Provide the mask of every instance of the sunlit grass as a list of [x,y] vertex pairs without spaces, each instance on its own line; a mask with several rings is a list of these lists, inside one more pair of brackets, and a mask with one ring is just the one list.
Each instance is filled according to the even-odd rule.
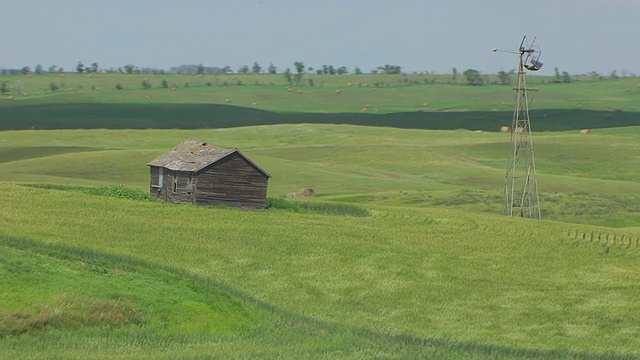
[[[146,163],[186,139],[200,140],[226,147],[236,147],[270,173],[269,197],[278,198],[304,187],[314,188],[317,199],[372,203],[388,205],[425,207],[444,206],[496,214],[501,211],[502,193],[509,134],[462,131],[424,131],[338,125],[306,125],[302,124],[201,130],[90,130],[12,131],[0,133],[0,163],[0,181],[102,187],[119,185],[144,192],[148,191],[149,171]],[[533,135],[543,213],[546,219],[614,226],[638,226],[639,167],[636,148],[640,142],[639,127],[598,130],[587,136],[574,132],[541,132]]]
[[[14,358],[72,357],[172,358],[189,356],[319,358],[625,358],[639,357],[638,244],[639,182],[635,152],[640,135],[639,128],[603,129],[585,137],[575,132],[541,132],[534,135],[544,222],[499,217],[508,134],[464,131],[426,131],[356,126],[304,124],[197,130],[94,130],[8,131],[0,133],[0,237],[6,240],[4,269],[25,277],[13,282],[14,290],[3,293],[3,319],[14,319],[12,334],[0,339],[0,352]],[[147,201],[149,161],[187,138],[238,148],[270,173],[270,209],[254,212]],[[305,187],[312,187],[316,195],[302,199],[283,199],[284,195]],[[97,312],[121,320],[134,309],[142,312],[123,323],[93,317]],[[67,322],[55,323],[53,315],[56,307],[70,314]],[[33,251],[28,259],[14,249]],[[89,323],[75,321],[80,313]]]
[[[615,348],[617,354],[635,354],[638,344],[637,292],[636,249],[637,230],[615,230],[547,222],[528,221],[444,210],[383,207],[373,206],[374,216],[366,218],[330,215],[298,214],[283,210],[255,212],[193,207],[78,194],[62,191],[3,185],[0,200],[4,208],[0,226],[3,235],[19,234],[25,240],[82,248],[169,266],[209,279],[275,307],[292,313],[341,326],[392,335],[439,339],[464,343],[478,343],[517,349],[540,349],[604,354]],[[580,234],[598,231],[621,241],[591,241]],[[56,203],[55,209],[48,210],[46,204]],[[36,225],[28,220],[38,216]]]
[[0,339],[13,335],[29,334],[41,336],[54,329],[75,330],[92,327],[116,329],[121,328],[138,329],[143,332],[154,333],[180,333],[184,334],[231,333],[247,328],[259,326],[268,317],[259,310],[214,288],[207,287],[194,280],[140,263],[136,264],[110,261],[103,258],[77,254],[55,246],[41,247],[36,243],[3,237],[0,241],[0,255],[3,265],[0,269],[3,280],[3,301],[0,307]]

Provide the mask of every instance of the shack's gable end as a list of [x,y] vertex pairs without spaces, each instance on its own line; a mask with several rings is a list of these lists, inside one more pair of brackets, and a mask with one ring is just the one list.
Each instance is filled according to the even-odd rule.
[[210,205],[223,204],[240,207],[264,208],[266,204],[266,200],[269,175],[265,173],[258,168],[254,164],[239,153],[235,153],[207,167],[198,173],[196,179],[196,187],[195,200],[196,204]]

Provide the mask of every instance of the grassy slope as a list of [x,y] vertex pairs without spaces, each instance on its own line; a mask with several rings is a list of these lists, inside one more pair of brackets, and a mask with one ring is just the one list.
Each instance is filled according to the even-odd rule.
[[279,309],[236,292],[229,296],[229,289],[211,281],[210,277],[200,276],[163,265],[159,267],[149,262],[82,249],[2,237],[0,243],[1,273],[3,277],[3,287],[0,326],[0,349],[3,358],[38,359],[48,358],[109,359],[149,358],[162,359],[215,357],[220,358],[328,358],[408,358],[423,357],[443,359],[482,359],[489,355],[496,359],[503,359],[566,356],[567,351],[555,351],[516,349],[483,344],[463,343],[443,339],[400,336],[320,321],[297,315],[285,309]]
[[[274,332],[285,339],[295,339],[305,352],[336,354],[321,344],[328,339],[295,335],[307,316],[322,322],[310,324],[312,333],[331,327],[329,345],[351,355],[368,347],[370,356],[390,355],[383,344],[401,342],[402,354],[415,352],[454,358],[481,356],[497,351],[501,356],[532,355],[522,349],[601,354],[614,351],[619,354],[632,353],[637,346],[634,309],[637,229],[620,230],[549,223],[523,223],[502,217],[403,207],[452,205],[475,211],[499,212],[503,160],[500,148],[505,146],[506,134],[459,131],[418,131],[330,125],[286,125],[278,126],[209,130],[173,131],[165,130],[133,131],[87,130],[3,132],[0,168],[6,180],[45,181],[66,184],[123,184],[141,189],[147,188],[147,161],[184,138],[195,138],[240,148],[274,175],[271,185],[272,197],[306,186],[314,187],[323,199],[363,202],[375,210],[375,217],[361,219],[276,212],[250,213],[135,202],[3,184],[1,235],[52,244],[84,248],[165,265],[218,282],[276,308],[294,314],[295,331]],[[544,133],[536,135],[535,145],[548,151],[538,151],[542,199],[557,198],[555,202],[543,201],[545,211],[556,209],[561,220],[637,226],[637,212],[623,206],[638,207],[636,167],[623,166],[636,160],[631,152],[616,153],[615,147],[631,149],[638,144],[638,128],[601,130],[587,137],[572,133]],[[261,332],[257,335],[210,342],[193,339],[182,340],[200,351],[240,355],[247,346],[258,352],[273,353],[274,338]],[[59,335],[79,353],[86,353],[85,341]],[[595,199],[598,207],[583,218],[575,214]],[[611,157],[610,168],[593,168],[589,159],[604,164]],[[153,338],[150,343],[169,347],[162,336]],[[108,165],[94,170],[99,161]],[[376,207],[377,203],[397,207]]]
[[[281,125],[272,126],[209,130],[192,130],[112,131],[106,130],[14,131],[0,133],[0,180],[85,185],[101,185],[120,184],[142,190],[148,188],[148,161],[185,139],[195,139],[230,147],[237,147],[274,175],[270,183],[270,196],[281,196],[304,187],[313,187],[324,199],[423,207],[449,205],[476,211],[500,212],[508,134],[461,131],[422,131],[334,125]],[[637,153],[640,135],[639,128],[623,128],[597,131],[587,137],[577,133],[559,132],[538,133],[534,136],[540,188],[545,218],[563,221],[590,223],[613,226],[638,226],[638,164]]]
[[[555,357],[636,354],[638,331],[635,318],[637,229],[618,230],[551,223],[525,223],[514,233],[512,219],[414,207],[452,206],[472,211],[499,212],[502,184],[504,135],[460,131],[430,132],[343,126],[288,125],[250,128],[210,130],[0,132],[0,180],[87,185],[123,184],[140,189],[147,188],[147,161],[184,139],[191,138],[239,148],[275,175],[269,193],[275,197],[304,186],[315,187],[324,199],[365,203],[376,211],[374,218],[360,219],[276,212],[252,213],[146,204],[2,184],[0,235],[17,236],[30,241],[77,247],[167,265],[226,285],[281,314],[269,328],[248,334],[202,339],[122,330],[113,337],[99,330],[59,331],[38,342],[29,336],[6,339],[0,344],[18,357],[62,356],[167,357],[216,354],[220,356],[357,357],[512,358],[516,356]],[[6,77],[16,89],[14,100],[0,99],[1,129],[102,127],[147,128],[224,128],[247,125],[301,122],[368,124],[387,127],[494,130],[509,121],[512,98],[504,86],[469,87],[443,84],[448,80],[435,76],[437,84],[404,86],[399,77],[385,76],[379,90],[363,84],[363,77],[314,77],[317,86],[286,91],[278,78],[260,77],[260,85],[246,86],[251,78],[171,77],[177,89],[137,89],[144,76],[67,76],[64,90],[51,94],[46,88],[58,77]],[[535,140],[543,207],[547,219],[620,226],[638,226],[638,190],[634,151],[638,143],[638,128],[599,130],[587,137],[571,133],[537,133]],[[535,99],[534,112],[534,130],[555,130],[637,125],[638,93],[634,79],[552,86],[532,77],[528,84],[542,89]],[[182,234],[156,247],[157,239],[170,232]],[[339,114],[360,111],[367,103],[371,114]],[[127,90],[110,90],[116,81],[124,83]],[[220,86],[241,79],[244,86]],[[220,106],[227,98],[238,107]],[[366,81],[381,81],[381,77],[366,77]],[[250,230],[238,223],[256,224]]]
[[[534,222],[446,210],[374,207],[375,216],[367,218],[294,214],[280,211],[246,212],[123,200],[4,184],[0,193],[0,234],[48,244],[77,247],[172,267],[215,281],[285,312],[330,323],[329,328],[347,329],[399,339],[398,344],[415,342],[429,344],[441,342],[444,349],[475,349],[481,354],[496,352],[506,357],[524,353],[522,349],[596,354],[638,354],[640,338],[638,298],[637,244],[640,234],[636,229],[620,230],[546,222]],[[343,351],[357,351],[363,343],[356,343],[353,348],[342,347]],[[260,351],[261,341],[253,351]]]
[[[37,244],[2,239],[0,254],[3,266],[0,270],[3,280],[2,323],[0,327],[0,336],[14,335],[58,328],[79,328],[88,326],[107,327],[128,327],[134,330],[140,325],[145,325],[145,331],[151,334],[159,332],[216,334],[233,333],[259,325],[267,317],[258,310],[219,291],[214,291],[191,280],[156,269],[111,262],[98,259],[80,258],[55,249],[38,248]],[[12,323],[11,319],[22,319]]]

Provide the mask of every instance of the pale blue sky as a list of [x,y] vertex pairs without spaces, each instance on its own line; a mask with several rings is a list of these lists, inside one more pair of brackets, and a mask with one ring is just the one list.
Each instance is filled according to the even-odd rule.
[[400,65],[404,71],[450,72],[454,66],[460,71],[473,68],[487,74],[515,68],[518,59],[507,54],[494,54],[492,48],[516,49],[523,35],[537,36],[543,51],[541,60],[545,63],[542,73],[551,74],[554,67],[572,74],[594,71],[608,75],[613,70],[640,75],[640,0],[445,0],[439,1],[417,0],[351,0],[180,0],[0,0],[1,49],[0,68],[12,68],[57,65],[71,71],[80,59],[87,65],[96,61],[102,68],[117,67],[127,64],[167,69],[171,66],[202,63],[207,66],[229,66],[235,71],[242,65],[257,62],[265,68],[272,62],[281,71],[299,61],[316,68],[324,64],[353,68],[358,65],[364,72],[385,64]]

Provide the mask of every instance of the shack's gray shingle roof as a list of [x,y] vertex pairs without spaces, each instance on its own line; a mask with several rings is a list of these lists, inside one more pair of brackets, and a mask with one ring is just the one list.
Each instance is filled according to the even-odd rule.
[[151,166],[162,167],[170,170],[196,172],[234,153],[237,153],[257,169],[268,177],[270,177],[270,175],[237,150],[219,147],[196,141],[191,140],[182,142],[171,150],[161,155],[146,165]]

